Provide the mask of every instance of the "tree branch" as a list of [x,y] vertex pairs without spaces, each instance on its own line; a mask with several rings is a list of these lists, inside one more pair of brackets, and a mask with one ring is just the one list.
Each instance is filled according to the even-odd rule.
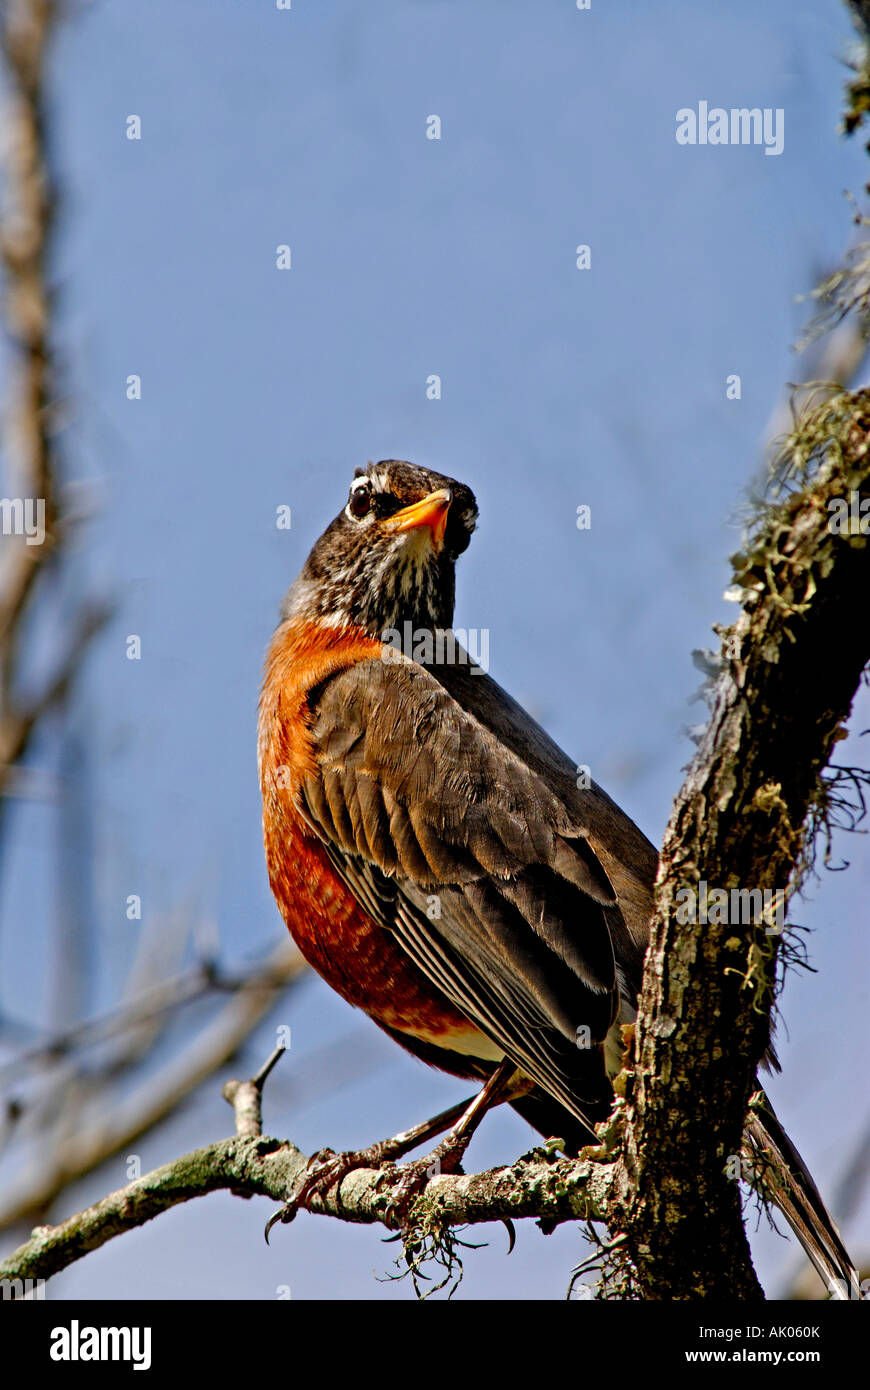
[[[36,1227],[30,1240],[0,1262],[0,1280],[47,1278],[126,1231],[139,1226],[172,1207],[217,1190],[228,1190],[243,1197],[264,1196],[284,1204],[310,1161],[292,1143],[258,1135],[236,1136],[194,1151],[138,1179],[56,1226]],[[613,1166],[592,1160],[558,1160],[538,1149],[512,1166],[471,1175],[434,1177],[410,1210],[415,1228],[436,1241],[449,1227],[532,1217],[554,1221],[603,1219]],[[402,1169],[390,1166],[378,1170],[362,1169],[351,1173],[325,1195],[312,1197],[308,1211],[362,1224],[387,1223],[387,1209],[402,1177]]]
[[783,936],[770,922],[735,923],[732,911],[721,921],[679,921],[686,888],[797,890],[811,862],[814,832],[830,814],[830,791],[822,778],[870,654],[870,626],[855,617],[870,611],[870,553],[865,535],[832,532],[830,503],[842,499],[858,508],[870,495],[870,393],[863,391],[827,399],[803,418],[787,442],[789,493],[764,510],[734,566],[743,611],[734,626],[724,631],[719,678],[712,693],[712,718],[674,807],[661,853],[657,900],[636,1035],[636,1072],[626,1108],[624,1190],[616,1209],[646,1298],[761,1297],[741,1219],[738,1184],[726,1174],[727,1160],[741,1151],[741,1135],[756,1068],[767,1044]]
[[52,1141],[42,1163],[22,1163],[18,1183],[8,1185],[0,1202],[0,1229],[43,1211],[70,1182],[93,1170],[110,1155],[122,1151],[172,1111],[180,1101],[230,1059],[291,982],[306,973],[307,965],[287,940],[282,940],[264,964],[244,982],[218,1013],[183,1050],[146,1079],[131,1094],[99,1093],[95,1102],[85,1107],[76,1093],[75,1129]]

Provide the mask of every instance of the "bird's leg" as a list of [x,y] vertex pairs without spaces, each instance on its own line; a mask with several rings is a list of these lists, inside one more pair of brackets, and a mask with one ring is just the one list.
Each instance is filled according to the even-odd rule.
[[407,1223],[406,1218],[409,1205],[423,1190],[430,1179],[440,1174],[457,1172],[472,1137],[487,1112],[506,1099],[517,1070],[513,1062],[506,1057],[498,1066],[479,1093],[471,1102],[446,1136],[430,1154],[408,1165],[388,1207],[387,1217],[404,1232]]
[[318,1194],[322,1196],[348,1173],[363,1168],[376,1168],[400,1158],[420,1145],[441,1134],[469,1114],[479,1100],[480,1096],[472,1099],[471,1104],[466,1100],[411,1128],[362,1150],[337,1154],[329,1149],[322,1150],[312,1156],[285,1206],[269,1220],[265,1232],[267,1241],[272,1226],[278,1222],[287,1223],[292,1221],[300,1207],[304,1207],[313,1195]]

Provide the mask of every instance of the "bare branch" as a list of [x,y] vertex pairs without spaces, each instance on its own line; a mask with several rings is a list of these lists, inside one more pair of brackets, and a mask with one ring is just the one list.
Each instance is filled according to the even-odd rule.
[[91,1171],[111,1155],[126,1150],[140,1136],[168,1115],[190,1092],[231,1059],[255,1026],[264,1018],[286,986],[304,973],[308,966],[288,941],[282,941],[258,974],[246,982],[184,1050],[131,1093],[119,1093],[101,1086],[93,1103],[83,1105],[79,1091],[71,1092],[73,1127],[54,1144],[40,1143],[41,1162],[21,1164],[19,1180],[5,1188],[0,1203],[0,1227],[8,1226],[46,1208],[67,1184]]
[[44,151],[43,64],[55,13],[53,0],[12,1],[4,10],[0,40],[11,83],[9,102],[6,171],[0,249],[7,273],[6,308],[8,328],[21,354],[19,390],[14,422],[23,491],[45,503],[46,537],[41,545],[29,545],[20,537],[3,572],[3,590],[0,599],[0,642],[5,648],[22,613],[38,573],[52,551],[55,510],[54,462],[47,421],[50,350],[48,336],[50,295],[46,275],[46,253],[53,220],[53,193]]
[[282,1045],[276,1048],[258,1074],[249,1081],[243,1082],[232,1080],[226,1082],[222,1090],[223,1097],[233,1106],[236,1122],[236,1132],[240,1138],[256,1137],[262,1134],[262,1093],[264,1084],[270,1073],[287,1048]]
[[[133,1182],[57,1226],[37,1227],[30,1240],[0,1263],[0,1279],[48,1278],[121,1233],[139,1226],[173,1206],[217,1190],[229,1190],[244,1197],[265,1196],[284,1204],[310,1160],[291,1144],[273,1138],[236,1136],[195,1151]],[[549,1159],[539,1150],[509,1167],[472,1175],[434,1177],[410,1213],[416,1228],[428,1232],[453,1226],[525,1218],[545,1218],[550,1221],[598,1219],[604,1209],[612,1173],[612,1166],[586,1160]],[[350,1173],[323,1198],[312,1198],[309,1211],[360,1224],[387,1223],[387,1209],[402,1177],[402,1169],[391,1166],[379,1170],[363,1169]]]
[[3,514],[4,562],[0,575],[0,795],[41,719],[66,693],[83,662],[86,650],[109,616],[104,606],[86,608],[80,615],[66,653],[40,693],[21,704],[16,689],[28,607],[39,577],[57,556],[66,527],[58,506],[59,468],[50,408],[55,387],[48,257],[55,212],[55,191],[46,152],[43,72],[57,14],[56,0],[9,0],[0,13],[0,45],[8,77],[7,109],[4,115],[5,174],[0,222],[0,253],[5,271],[4,321],[16,352],[15,386],[7,408],[6,448],[13,462],[15,498],[3,498],[6,508],[32,508],[39,519],[32,534],[21,534],[19,525],[9,526],[12,509]]
[[0,787],[4,770],[14,763],[24,754],[34,728],[52,706],[64,698],[82,664],[85,652],[95,635],[105,626],[113,612],[107,605],[99,605],[85,610],[80,616],[77,627],[55,672],[47,681],[41,691],[21,709],[7,707],[0,722]]
[[[273,975],[277,985],[283,983],[283,969],[279,966],[277,974],[269,963],[260,961],[253,965],[237,970],[220,969],[210,962],[204,962],[181,974],[164,980],[103,1014],[54,1033],[16,1054],[0,1066],[0,1086],[21,1080],[29,1071],[45,1067],[62,1058],[104,1042],[120,1034],[135,1030],[211,993],[234,993],[250,983],[267,982]],[[283,954],[293,956],[292,948],[288,946]]]

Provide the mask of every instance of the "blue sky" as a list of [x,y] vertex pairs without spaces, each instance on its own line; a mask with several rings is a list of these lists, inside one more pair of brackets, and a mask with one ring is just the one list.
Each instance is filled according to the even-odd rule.
[[[760,464],[766,419],[799,368],[791,348],[806,314],[794,299],[840,256],[851,230],[844,189],[861,192],[867,157],[837,134],[849,20],[835,1],[646,5],[474,0],[381,0],[377,5],[161,0],[137,7],[104,0],[65,27],[53,60],[54,138],[64,202],[58,241],[59,333],[69,420],[63,442],[70,473],[99,505],[76,556],[76,582],[118,600],[118,617],[91,656],[77,707],[96,805],[93,905],[100,933],[92,1006],[110,1000],[142,932],[183,902],[216,921],[228,960],[271,944],[283,929],[265,882],[254,734],[260,665],[282,594],[365,460],[404,456],[470,483],[481,507],[480,527],[459,568],[456,624],[491,629],[491,671],[658,841],[691,750],[684,727],[701,719],[691,649],[712,644],[711,623],[733,616],[723,599],[748,484]],[[216,1196],[175,1211],[79,1263],[51,1286],[56,1296],[269,1298],[285,1283],[297,1298],[409,1298],[408,1285],[375,1282],[394,1257],[375,1232],[305,1216],[262,1246],[268,1204]],[[794,974],[786,988],[775,1104],[826,1191],[864,1123],[863,1023],[869,1000],[864,916],[870,877],[865,841],[851,839],[849,874],[824,874],[802,911],[816,974]],[[269,1085],[265,1123],[307,1148],[357,1146],[402,1128],[465,1094],[462,1084],[423,1069],[312,978],[277,1016],[293,1028],[293,1050]],[[56,908],[51,876],[52,807],[25,804],[13,819],[0,913],[2,1003],[46,1022],[41,961]],[[509,1261],[500,1227],[487,1250],[468,1253],[462,1297],[560,1297],[582,1245],[573,1230],[546,1238],[529,1226]],[[699,103],[783,108],[785,148],[678,146],[674,114]],[[140,1146],[143,1168],[226,1133],[229,1117],[216,1080]],[[509,1160],[534,1140],[518,1117],[493,1115],[470,1150],[476,1167]],[[121,1157],[64,1196],[61,1215],[126,1180]],[[763,1231],[754,1244],[769,1289],[792,1267],[786,1245]],[[346,1084],[319,1097],[317,1066],[330,1045]],[[270,1050],[274,1018],[229,1072],[252,1070]],[[142,924],[125,920],[127,894],[143,895]],[[142,636],[142,661],[126,661],[125,637]],[[740,373],[742,399],[725,400],[727,374]],[[577,531],[576,507],[592,506],[592,529]],[[575,247],[591,246],[591,269],[576,270]],[[125,138],[128,115],[141,117],[142,140]],[[292,247],[292,270],[275,268],[280,244]],[[441,116],[441,141],[425,139],[430,114]],[[426,399],[426,378],[441,376],[442,399]],[[292,507],[292,530],[275,528],[279,506]],[[127,400],[124,383],[137,373],[143,398]],[[866,1205],[853,1239],[870,1244]],[[8,928],[27,910],[28,940]],[[866,691],[853,728],[870,723]]]

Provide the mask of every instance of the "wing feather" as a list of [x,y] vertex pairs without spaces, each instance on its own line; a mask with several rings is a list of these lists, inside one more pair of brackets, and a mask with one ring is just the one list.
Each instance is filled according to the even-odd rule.
[[[413,662],[390,664],[372,660],[344,669],[321,684],[311,702],[310,730],[314,767],[301,788],[304,816],[326,845],[334,865],[365,909],[389,932],[433,983],[536,1081],[582,1119],[607,1090],[600,1045],[617,1014],[619,1001],[611,926],[620,920],[616,893],[578,818],[540,775],[451,695],[431,672]],[[590,1030],[593,1047],[577,1047],[580,1027]]]

